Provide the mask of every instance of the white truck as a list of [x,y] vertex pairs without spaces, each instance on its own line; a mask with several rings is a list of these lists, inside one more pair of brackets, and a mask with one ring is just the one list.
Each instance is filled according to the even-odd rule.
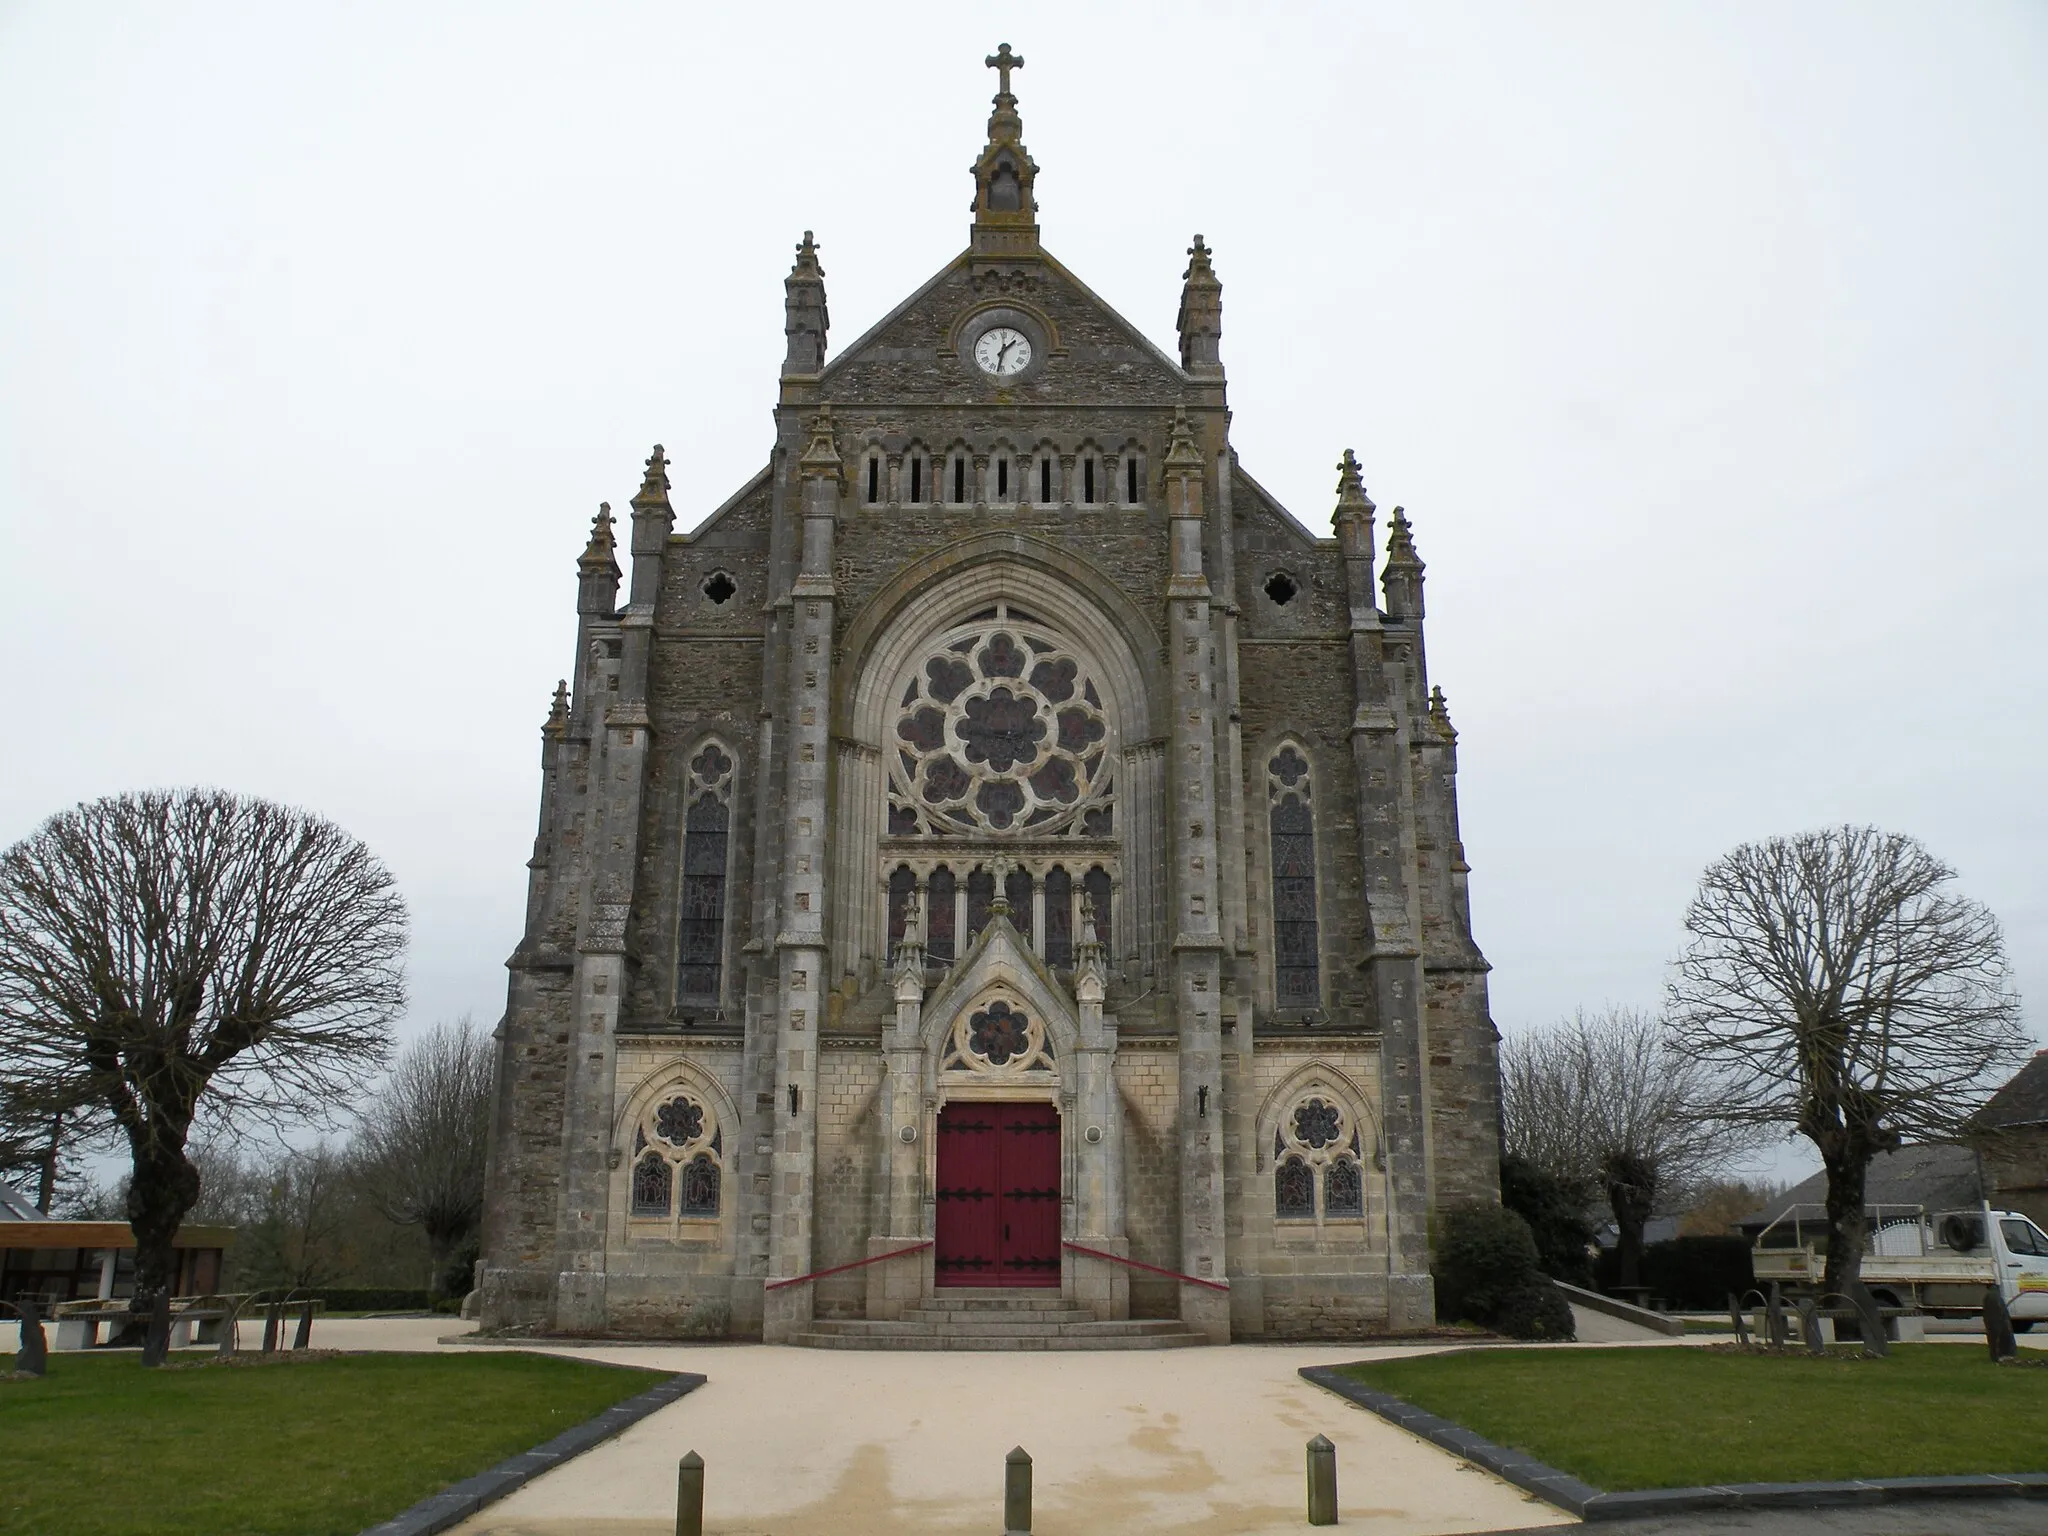
[[[2048,1317],[2048,1234],[2021,1213],[1979,1208],[1930,1212],[1919,1206],[1871,1206],[1866,1208],[1868,1242],[1860,1276],[1880,1306],[1947,1318],[1979,1315],[1986,1287],[1997,1284],[2018,1332]],[[1795,1204],[1759,1233],[1752,1254],[1753,1275],[1760,1288],[1777,1281],[1789,1295],[1817,1294],[1825,1272],[1828,1223],[1824,1206]]]

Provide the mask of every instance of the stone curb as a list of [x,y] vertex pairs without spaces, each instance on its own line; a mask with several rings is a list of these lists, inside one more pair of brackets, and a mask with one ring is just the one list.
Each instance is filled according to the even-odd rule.
[[434,1494],[389,1520],[366,1529],[360,1536],[435,1536],[524,1485],[528,1481],[615,1436],[642,1419],[674,1403],[707,1381],[702,1374],[681,1373],[584,1421],[544,1443]]
[[1603,1490],[1521,1453],[1495,1444],[1451,1421],[1425,1411],[1393,1395],[1370,1389],[1328,1367],[1303,1367],[1300,1376],[1588,1522],[1711,1510],[1850,1506],[1923,1500],[1977,1497],[2028,1497],[2048,1499],[2048,1473],[1954,1475],[1791,1483],[1753,1483],[1617,1492]]

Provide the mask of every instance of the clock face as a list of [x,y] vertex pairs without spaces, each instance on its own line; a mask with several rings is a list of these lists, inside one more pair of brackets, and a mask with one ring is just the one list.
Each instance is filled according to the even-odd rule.
[[1000,378],[1017,375],[1031,362],[1032,352],[1030,341],[1019,331],[1009,326],[996,326],[982,334],[975,343],[973,355],[978,366],[989,375]]

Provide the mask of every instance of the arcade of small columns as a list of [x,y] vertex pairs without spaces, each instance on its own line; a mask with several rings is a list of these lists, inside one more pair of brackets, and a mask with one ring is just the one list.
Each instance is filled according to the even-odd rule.
[[[1075,851],[1001,853],[985,858],[921,846],[914,855],[886,846],[882,857],[891,872],[883,883],[888,921],[886,954],[892,957],[903,940],[912,910],[923,918],[919,943],[929,961],[952,962],[964,955],[995,910],[1003,910],[1037,956],[1059,970],[1074,966],[1085,917],[1105,939],[1112,930],[1111,917],[1123,897],[1120,869],[1115,856]],[[943,910],[939,925],[931,923],[934,877],[939,883]],[[950,933],[950,945],[942,954],[934,939],[935,926]],[[949,904],[944,898],[947,883],[952,886]]]

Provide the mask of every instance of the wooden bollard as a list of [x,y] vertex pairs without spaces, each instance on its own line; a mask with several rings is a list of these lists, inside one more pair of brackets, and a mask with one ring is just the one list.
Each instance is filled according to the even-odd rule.
[[693,1449],[679,1460],[676,1526],[676,1536],[703,1536],[704,1461]]
[[1004,1507],[1004,1536],[1029,1536],[1032,1524],[1032,1458],[1019,1446],[1006,1455]]
[[1335,1445],[1326,1437],[1319,1434],[1307,1443],[1306,1453],[1307,1471],[1307,1519],[1311,1526],[1332,1526],[1338,1523],[1338,1513]]

